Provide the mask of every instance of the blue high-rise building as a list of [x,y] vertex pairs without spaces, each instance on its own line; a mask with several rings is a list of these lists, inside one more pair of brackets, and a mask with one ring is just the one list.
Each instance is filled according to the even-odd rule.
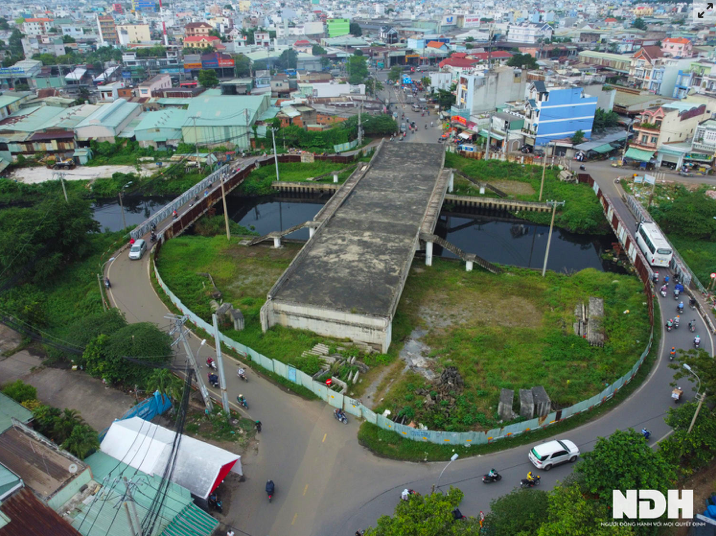
[[534,147],[547,145],[552,140],[568,138],[572,137],[576,132],[581,130],[586,138],[591,138],[594,117],[598,99],[585,94],[582,87],[546,87],[543,81],[534,81],[528,87],[528,102],[526,108],[526,119],[525,127],[534,138]]

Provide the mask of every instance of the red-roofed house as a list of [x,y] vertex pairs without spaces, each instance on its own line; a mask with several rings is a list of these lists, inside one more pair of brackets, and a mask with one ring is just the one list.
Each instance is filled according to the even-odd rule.
[[187,24],[184,28],[186,37],[195,36],[208,36],[211,30],[214,29],[211,25],[205,22],[195,22]]
[[293,44],[293,48],[296,52],[300,52],[310,54],[312,53],[313,46],[312,43],[307,40],[298,40]]
[[633,54],[631,62],[628,80],[628,86],[647,90],[658,94],[663,78],[665,67],[663,58],[664,54],[659,46],[644,46]]
[[662,54],[672,56],[670,57],[685,58],[689,58],[693,56],[692,44],[690,40],[686,38],[666,38],[662,40],[661,50]]
[[447,52],[448,48],[444,43],[437,41],[431,41],[427,43],[426,48],[434,50],[438,50],[440,51]]
[[456,68],[465,69],[469,68],[473,66],[479,62],[479,60],[472,60],[464,58],[456,58],[452,57],[441,61],[439,64],[440,69],[446,66]]
[[467,53],[460,52],[456,52],[451,55],[451,58],[462,59],[466,58],[467,54]]
[[612,26],[618,23],[618,22],[616,18],[608,18],[604,20],[604,23],[608,25],[608,26]]
[[501,60],[506,60],[512,57],[511,53],[504,51],[493,51],[491,55],[487,52],[475,53],[469,55],[470,59],[471,58],[477,59],[481,61],[487,61],[488,57],[493,63],[497,62]]
[[23,30],[26,35],[43,35],[47,34],[52,26],[53,19],[47,18],[29,18],[24,20],[23,26]]
[[221,44],[220,38],[213,36],[189,36],[185,37],[183,43],[185,48],[206,48],[212,46],[218,49],[221,48],[225,48]]

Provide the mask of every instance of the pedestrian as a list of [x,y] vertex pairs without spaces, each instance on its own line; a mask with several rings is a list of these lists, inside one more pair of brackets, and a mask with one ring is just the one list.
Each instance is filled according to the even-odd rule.
[[262,432],[261,431],[262,424],[260,420],[257,420],[255,423],[256,428],[257,432],[258,433]]
[[235,536],[235,532],[233,530],[229,530],[228,532],[227,530],[226,536]]

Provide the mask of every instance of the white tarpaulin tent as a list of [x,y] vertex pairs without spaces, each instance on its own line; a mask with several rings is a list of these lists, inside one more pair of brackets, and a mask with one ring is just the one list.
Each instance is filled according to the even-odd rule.
[[[176,433],[137,417],[132,418],[116,421],[111,425],[100,446],[101,451],[134,468],[151,475],[162,476],[168,461]],[[222,482],[229,472],[243,474],[240,456],[212,445],[187,436],[182,435],[171,481],[186,488],[195,496],[204,499]]]

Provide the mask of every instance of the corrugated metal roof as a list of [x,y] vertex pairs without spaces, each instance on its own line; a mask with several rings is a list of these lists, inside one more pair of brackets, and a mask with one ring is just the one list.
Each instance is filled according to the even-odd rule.
[[42,128],[53,119],[67,111],[66,108],[47,106],[40,106],[21,109],[7,117],[0,122],[0,131],[8,131],[33,132]]
[[10,95],[3,95],[1,96],[0,97],[0,108],[2,108],[10,105],[22,99],[23,97],[24,96]]
[[171,108],[162,110],[149,112],[143,115],[141,121],[133,130],[140,131],[151,129],[180,129],[186,124],[187,118],[187,111],[182,109]]
[[[187,109],[187,118],[196,117],[196,126],[248,126],[264,102],[264,97],[258,96],[231,96],[207,95],[208,91],[197,97],[193,98]],[[186,125],[193,126],[194,119]]]
[[117,99],[116,101],[102,106],[96,111],[78,124],[76,128],[81,128],[96,125],[101,125],[110,128],[116,128],[131,114],[135,112],[140,106],[138,103],[130,103],[123,99]]
[[78,532],[53,510],[39,501],[31,491],[26,488],[7,499],[0,506],[0,510],[10,519],[9,523],[0,529],[0,536],[80,536]]
[[[143,520],[153,499],[156,495],[161,483],[161,477],[147,475],[101,452],[97,452],[86,459],[96,481],[105,483],[100,492],[94,497],[79,506],[79,512],[73,512],[72,524],[85,536],[94,522],[93,534],[110,534],[110,536],[133,536],[125,515],[114,516],[116,512],[113,507],[126,490],[121,477],[124,476],[138,486],[133,491],[138,517]],[[185,488],[170,482],[163,508],[152,536],[163,534],[174,535],[210,536],[218,525],[217,521],[194,506],[191,493]]]
[[29,422],[33,417],[32,412],[12,399],[1,393],[0,394],[0,433],[6,430],[12,426],[11,419],[14,418],[23,423]]

